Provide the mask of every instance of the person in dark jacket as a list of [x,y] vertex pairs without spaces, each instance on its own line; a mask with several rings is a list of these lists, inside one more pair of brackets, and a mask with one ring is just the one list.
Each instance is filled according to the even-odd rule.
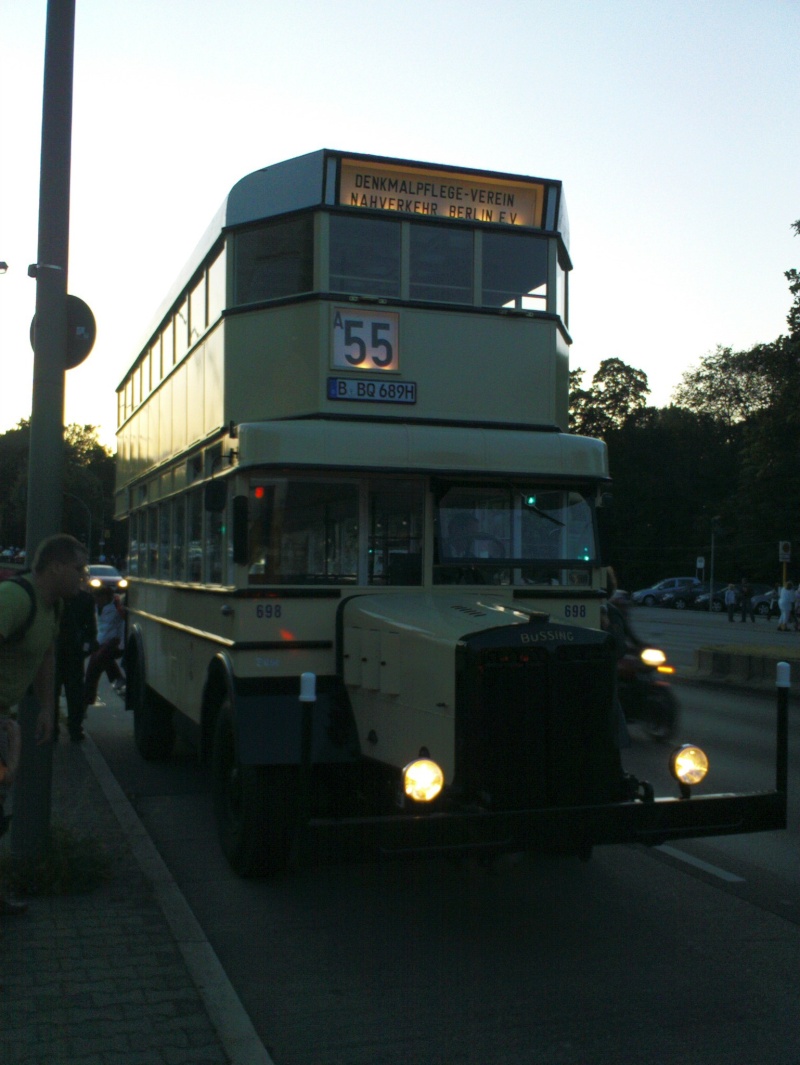
[[752,601],[753,592],[751,587],[747,578],[742,578],[739,590],[739,606],[741,610],[741,622],[746,623],[748,613],[751,621],[755,624],[755,616]]
[[[55,703],[57,709],[62,688],[66,695],[68,732],[72,742],[80,742],[83,738],[83,722],[85,714],[84,687],[84,665],[86,657],[97,648],[97,621],[94,596],[83,586],[76,597],[65,601],[56,648],[55,675]],[[56,715],[55,731],[58,736],[58,714]]]

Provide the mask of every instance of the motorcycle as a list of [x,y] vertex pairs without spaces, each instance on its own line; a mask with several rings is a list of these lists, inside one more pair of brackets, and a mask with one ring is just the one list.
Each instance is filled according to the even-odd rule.
[[618,659],[617,676],[619,698],[626,721],[640,726],[652,739],[668,743],[673,737],[678,725],[679,705],[669,680],[675,673],[674,667],[668,663],[666,654],[660,649],[628,642],[624,655]]

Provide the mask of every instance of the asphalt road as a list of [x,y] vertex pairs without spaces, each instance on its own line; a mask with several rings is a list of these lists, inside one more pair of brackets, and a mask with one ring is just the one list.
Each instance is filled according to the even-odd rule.
[[[133,748],[130,718],[112,695],[107,706],[92,709],[88,728],[181,887],[276,1065],[613,1065],[627,1060],[644,1065],[796,1065],[800,1060],[800,839],[798,710],[792,705],[791,832],[681,842],[652,850],[637,846],[597,848],[588,864],[571,859],[511,858],[488,868],[471,861],[431,861],[303,868],[275,881],[242,881],[231,873],[217,846],[206,780],[188,752],[179,752],[168,765],[143,764]],[[771,697],[679,684],[684,736],[709,745],[715,790],[748,790],[773,785],[771,744],[775,705]],[[659,640],[679,664],[693,642],[720,633],[729,641],[728,619],[641,609],[634,619],[642,634]],[[637,737],[628,755],[629,767],[649,777],[661,792],[674,788],[665,770],[667,750]],[[740,627],[742,640],[770,636],[765,622]]]
[[678,668],[689,668],[695,665],[695,651],[701,646],[730,645],[746,648],[787,650],[796,653],[800,651],[800,633],[791,632],[785,633],[777,632],[777,619],[768,620],[758,617],[753,621],[742,622],[738,616],[734,622],[729,622],[726,613],[717,614],[699,611],[679,611],[672,609],[631,607],[628,616],[637,634],[664,648]]

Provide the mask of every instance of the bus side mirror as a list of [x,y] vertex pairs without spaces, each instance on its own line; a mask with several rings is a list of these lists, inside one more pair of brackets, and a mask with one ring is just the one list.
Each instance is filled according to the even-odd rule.
[[249,562],[248,543],[248,496],[240,495],[233,498],[232,515],[232,536],[233,562],[238,565],[245,565]]
[[215,513],[219,513],[225,510],[227,494],[227,483],[223,480],[212,480],[205,485],[204,494],[204,506],[206,511]]

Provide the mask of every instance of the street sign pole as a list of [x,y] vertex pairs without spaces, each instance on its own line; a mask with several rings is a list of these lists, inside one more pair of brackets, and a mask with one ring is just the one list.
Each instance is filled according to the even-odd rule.
[[[31,560],[41,540],[61,531],[62,509],[65,368],[67,364],[67,295],[75,0],[48,0],[46,26],[40,176],[38,260],[28,271],[36,280],[36,320],[28,480],[26,540],[27,558]],[[49,845],[52,768],[52,744],[37,746],[31,732],[38,708],[34,699],[25,699],[21,707],[23,738],[19,775],[15,786],[10,848],[15,859],[37,858]]]

